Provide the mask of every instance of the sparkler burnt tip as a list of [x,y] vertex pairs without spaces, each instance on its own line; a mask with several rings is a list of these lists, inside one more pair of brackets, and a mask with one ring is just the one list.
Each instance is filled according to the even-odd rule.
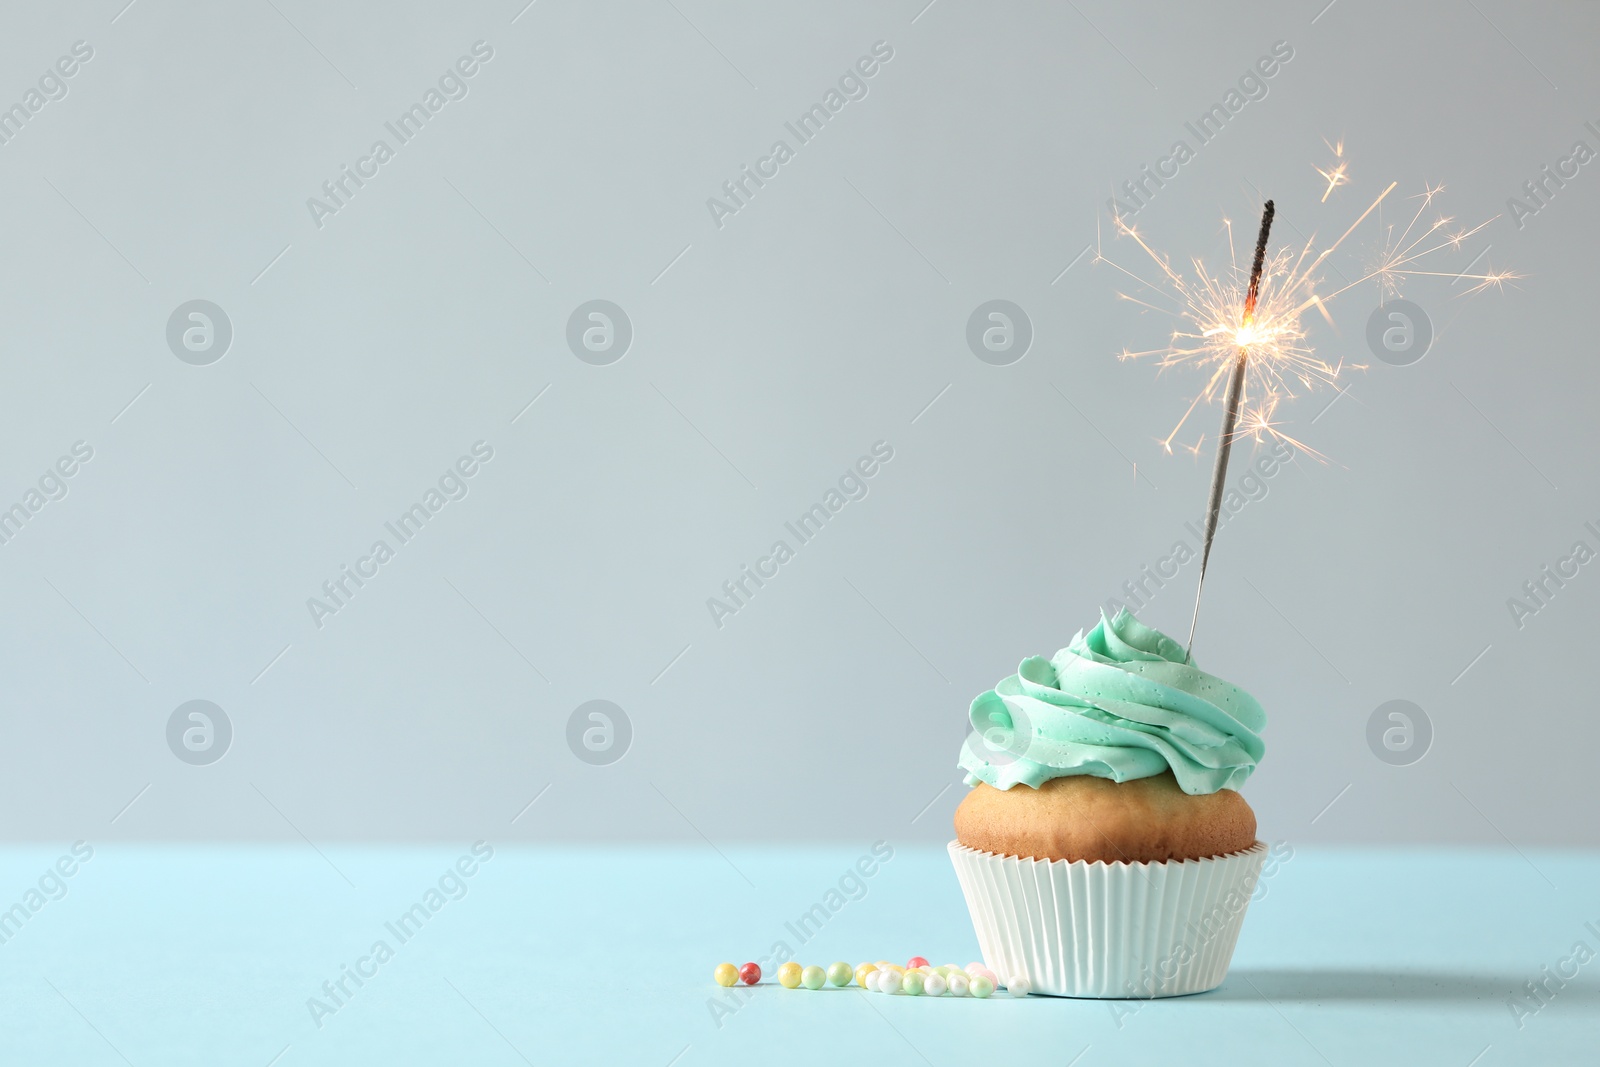
[[1252,314],[1258,297],[1261,276],[1263,272],[1270,230],[1275,216],[1275,202],[1269,199],[1265,202],[1260,230],[1254,256],[1245,308],[1246,316]]

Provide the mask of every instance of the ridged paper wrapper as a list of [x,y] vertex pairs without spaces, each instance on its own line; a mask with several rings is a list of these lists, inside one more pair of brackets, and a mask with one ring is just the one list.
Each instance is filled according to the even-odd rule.
[[1031,981],[1034,993],[1081,998],[1157,998],[1204,992],[1222,985],[1268,850],[1262,841],[1238,853],[1203,859],[1142,863],[1041,860],[977,851],[952,840],[949,851],[970,912],[984,962],[1004,983],[1021,974]]

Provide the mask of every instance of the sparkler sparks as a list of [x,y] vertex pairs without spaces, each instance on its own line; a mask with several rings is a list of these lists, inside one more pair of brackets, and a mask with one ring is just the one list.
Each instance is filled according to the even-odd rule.
[[1334,190],[1342,185],[1347,184],[1349,180],[1347,173],[1348,163],[1343,158],[1343,144],[1342,140],[1335,145],[1330,146],[1338,163],[1328,169],[1315,168],[1320,175],[1329,183],[1320,201],[1325,203]]
[[[1134,291],[1118,293],[1120,298],[1178,320],[1164,348],[1122,351],[1121,359],[1154,358],[1160,368],[1193,367],[1206,372],[1205,384],[1160,446],[1169,454],[1191,416],[1200,406],[1220,399],[1237,356],[1243,351],[1248,359],[1237,434],[1283,440],[1315,457],[1316,451],[1283,433],[1275,415],[1283,402],[1325,386],[1339,387],[1342,374],[1365,366],[1320,358],[1308,338],[1305,314],[1313,309],[1331,325],[1328,302],[1370,281],[1377,287],[1380,300],[1397,295],[1408,278],[1441,277],[1475,282],[1468,294],[1500,286],[1521,276],[1509,271],[1472,274],[1432,268],[1440,252],[1457,251],[1494,219],[1470,228],[1451,230],[1452,218],[1440,215],[1431,224],[1421,221],[1444,187],[1426,187],[1405,227],[1383,226],[1380,242],[1354,280],[1328,288],[1322,274],[1330,258],[1394,192],[1398,183],[1391,182],[1335,241],[1318,251],[1315,233],[1301,245],[1268,250],[1253,311],[1247,315],[1249,265],[1238,262],[1231,221],[1225,219],[1231,259],[1226,271],[1216,272],[1196,258],[1188,275],[1176,272],[1167,256],[1154,251],[1137,228],[1119,214],[1112,221],[1117,234],[1132,240],[1158,270],[1155,278],[1147,278],[1096,251],[1096,262],[1106,263],[1138,285]],[[1197,454],[1204,439],[1176,446]]]

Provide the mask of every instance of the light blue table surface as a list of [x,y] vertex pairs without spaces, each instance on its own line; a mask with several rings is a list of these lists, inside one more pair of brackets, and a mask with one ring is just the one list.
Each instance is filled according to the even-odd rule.
[[[978,954],[957,884],[943,849],[901,847],[849,896],[803,944],[788,926],[834,889],[871,842],[856,847],[532,849],[502,846],[432,902],[440,906],[403,941],[388,926],[424,897],[471,847],[286,846],[166,847],[103,844],[59,882],[45,874],[69,848],[12,847],[0,853],[0,908],[24,905],[1,922],[0,1064],[179,1065],[614,1063],[658,1067],[710,1064],[1185,1064],[1475,1065],[1600,1063],[1600,959],[1579,965],[1574,947],[1600,951],[1600,855],[1549,851],[1295,851],[1251,907],[1226,985],[1209,994],[1152,1003],[887,997],[858,990],[788,991],[767,980],[733,1012],[716,1019],[708,1005],[725,996],[710,978],[715,963],[759,958],[783,940],[807,963],[921,956],[964,963]],[[381,941],[394,951],[358,988],[349,978],[338,1006],[322,990]],[[1524,983],[1577,969],[1535,1012]],[[334,1009],[313,1020],[311,997]]]

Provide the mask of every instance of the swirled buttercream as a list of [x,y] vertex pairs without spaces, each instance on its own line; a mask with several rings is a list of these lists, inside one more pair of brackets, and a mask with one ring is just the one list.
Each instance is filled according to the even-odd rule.
[[1016,672],[973,700],[969,714],[974,731],[963,745],[958,765],[968,772],[967,781],[1007,789],[1019,783],[1035,787],[1052,778],[1087,774],[1122,782],[1172,771],[1181,788],[1192,795],[1239,787],[1250,775],[1263,754],[1264,711],[1255,699],[1241,689],[1196,668],[1176,641],[1122,611],[1077,636],[1053,657],[1032,656],[1023,661]]

